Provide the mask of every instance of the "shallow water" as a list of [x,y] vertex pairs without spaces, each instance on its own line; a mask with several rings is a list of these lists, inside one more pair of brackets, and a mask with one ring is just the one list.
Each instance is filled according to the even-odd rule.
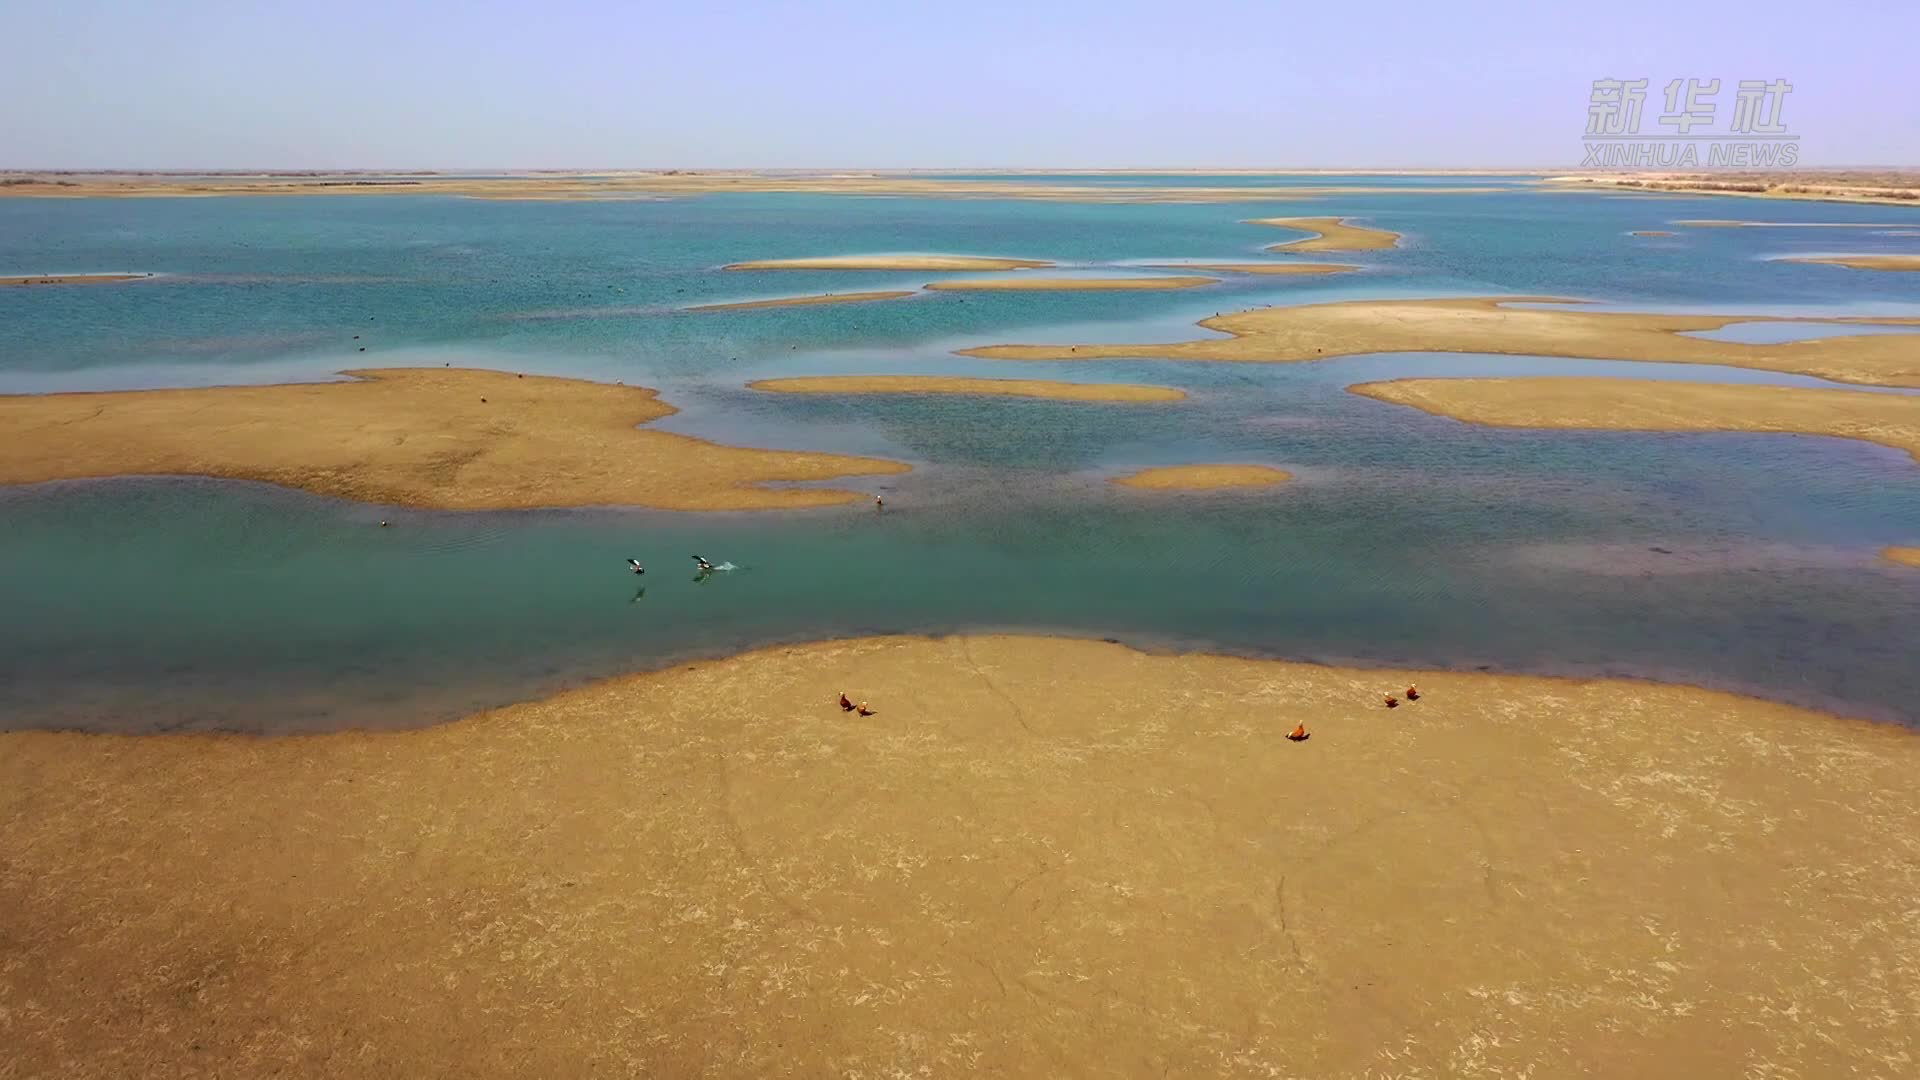
[[[761,195],[597,204],[512,203],[410,196],[0,202],[0,272],[142,270],[165,276],[124,286],[0,290],[0,390],[28,392],[327,378],[344,367],[467,364],[657,385],[682,411],[659,426],[731,442],[875,454],[912,461],[915,473],[857,485],[887,492],[888,509],[689,515],[617,510],[459,515],[351,505],[255,485],[178,478],[0,488],[0,724],[128,730],[187,727],[277,731],[423,724],[604,675],[766,643],[854,633],[1027,628],[1279,656],[1638,675],[1724,686],[1873,717],[1912,720],[1920,693],[1920,575],[1879,561],[1879,546],[1920,541],[1920,470],[1907,455],[1856,442],[1786,436],[1535,432],[1478,428],[1347,394],[1349,383],[1415,375],[1595,374],[1828,386],[1816,380],[1736,369],[1434,354],[1369,355],[1316,364],[1006,363],[955,357],[952,348],[1006,341],[1171,341],[1205,335],[1191,323],[1220,310],[1362,297],[1508,294],[1572,296],[1623,308],[1781,314],[1920,314],[1920,275],[1848,273],[1765,258],[1834,245],[1819,229],[1679,229],[1667,240],[1622,235],[1686,218],[1920,222],[1903,207],[1777,206],[1745,200],[1553,194],[1432,195],[1416,189],[1513,179],[1161,177],[1161,182],[1379,184],[1384,193],[1258,204],[1126,205]],[[1408,234],[1401,250],[1293,257],[1365,266],[1337,277],[1247,277],[1185,292],[931,293],[862,305],[684,313],[686,305],[829,292],[910,288],[959,274],[720,271],[740,259],[908,250],[1047,258],[1076,273],[1138,273],[1154,261],[1245,261],[1294,234],[1243,218],[1344,213]],[[744,390],[752,377],[880,371],[1141,382],[1187,388],[1188,402],[1146,406],[962,399],[788,396]],[[1256,493],[1152,496],[1105,483],[1139,466],[1211,461],[1271,462],[1296,472],[1295,484]],[[1849,229],[1849,250],[1912,251],[1912,240]],[[695,583],[690,551],[742,566]],[[1049,178],[1066,183],[1148,183],[1131,177]]]

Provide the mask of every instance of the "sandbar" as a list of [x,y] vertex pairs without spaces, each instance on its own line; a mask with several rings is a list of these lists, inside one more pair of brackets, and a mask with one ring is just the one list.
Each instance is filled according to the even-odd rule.
[[1684,219],[1671,222],[1676,225],[1698,228],[1845,228],[1894,229],[1902,227],[1888,224],[1839,222],[1780,222],[1725,219]]
[[1153,490],[1202,490],[1269,487],[1285,483],[1292,479],[1292,474],[1282,469],[1264,465],[1197,464],[1149,468],[1114,479],[1113,483],[1134,488]]
[[1295,229],[1317,234],[1306,238],[1270,245],[1267,250],[1292,252],[1311,251],[1356,251],[1390,249],[1397,246],[1401,234],[1385,230],[1349,224],[1352,219],[1343,217],[1276,217],[1250,220],[1246,223]]
[[1217,283],[1219,279],[1205,276],[1179,276],[1173,277],[1082,278],[1056,277],[961,279],[929,283],[924,287],[937,291],[1136,291],[1177,290]]
[[1909,168],[1886,169],[1764,170],[1693,172],[1648,172],[1621,174],[1555,176],[1541,181],[1550,190],[1572,191],[1586,185],[1619,189],[1736,197],[1913,206],[1920,200],[1920,170]]
[[821,376],[766,379],[748,383],[750,389],[783,393],[814,394],[936,394],[1001,396],[1089,402],[1168,402],[1184,400],[1188,394],[1176,388],[1131,384],[1072,383],[1063,381],[919,376]]
[[1630,235],[1638,237],[1670,237],[1676,235],[1672,232],[1659,230],[1638,230],[1630,233]]
[[42,286],[106,284],[149,279],[152,274],[99,273],[91,274],[0,276],[0,286]]
[[1166,264],[1163,268],[1212,271],[1262,275],[1323,275],[1347,272],[1361,269],[1358,265],[1276,261],[1272,262],[1246,263]]
[[834,505],[863,497],[841,489],[766,489],[758,484],[906,472],[905,464],[863,457],[732,447],[636,426],[677,412],[649,389],[491,371],[446,368],[357,370],[347,382],[249,387],[0,396],[0,484],[128,475],[200,475],[261,481],[364,502],[465,510],[620,504],[682,510],[727,510]]
[[[1128,358],[1263,362],[1296,362],[1378,352],[1469,352],[1727,365],[1802,374],[1843,382],[1910,387],[1920,386],[1920,319],[1846,317],[1829,319],[1658,314],[1517,308],[1513,303],[1578,303],[1554,297],[1496,297],[1419,300],[1369,300],[1268,308],[1207,318],[1198,325],[1232,336],[1167,344],[999,345],[960,350],[961,355],[990,359],[1059,361]],[[1841,336],[1763,345],[1746,344],[1689,337],[1682,332],[1716,330],[1733,323],[1759,321],[1819,324],[1915,326],[1915,333]]]
[[186,174],[151,172],[0,174],[0,197],[61,198],[122,198],[264,196],[451,196],[493,201],[523,200],[568,203],[647,200],[729,194],[798,193],[863,197],[914,197],[960,199],[1013,199],[1083,203],[1217,203],[1295,201],[1349,194],[1383,196],[1500,193],[1512,188],[1477,185],[1388,186],[1345,183],[1294,186],[1173,183],[1106,185],[1041,181],[1010,176],[973,179],[884,171],[836,172],[777,170],[629,170],[609,172],[543,171],[481,178],[419,171],[402,175],[352,172]]
[[1883,557],[1893,562],[1907,566],[1920,567],[1920,547],[1887,547],[1882,552]]
[[[1920,853],[1920,740],[1912,732],[1704,690],[1637,682],[1352,669],[1208,656],[1158,656],[1089,640],[978,636],[849,640],[775,649],[606,682],[426,730],[293,737],[0,734],[0,903],[7,947],[0,992],[8,1065],[21,1076],[1219,1076],[1719,1077],[1752,1062],[1779,1076],[1896,1075],[1920,1055],[1910,993],[1920,951],[1914,900]],[[1424,697],[1389,714],[1379,697],[1412,681]],[[834,706],[843,690],[879,710],[864,720]]]
[[1781,261],[1839,266],[1853,269],[1879,271],[1920,271],[1920,255],[1905,254],[1831,256],[1825,257],[1792,257]]
[[844,270],[930,271],[1006,270],[1051,267],[1053,263],[1041,260],[972,256],[927,255],[865,256],[851,255],[744,261],[727,265],[724,269],[732,271],[761,270]]
[[903,298],[914,295],[913,290],[903,291],[877,291],[814,295],[751,301],[690,306],[681,310],[691,312],[703,312],[758,309],[765,308],[853,303]]
[[1406,379],[1353,385],[1350,392],[1469,422],[1502,427],[1557,428],[1646,431],[1787,433],[1856,439],[1906,451],[1920,463],[1920,397],[1847,390],[1734,384],[1691,383],[1599,377],[1521,377],[1511,378]]

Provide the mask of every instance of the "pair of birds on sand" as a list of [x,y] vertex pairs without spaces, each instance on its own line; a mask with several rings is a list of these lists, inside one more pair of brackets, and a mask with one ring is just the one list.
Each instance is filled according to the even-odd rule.
[[[713,565],[702,557],[697,555],[690,556],[696,562],[698,571],[704,573],[714,569]],[[632,573],[637,575],[646,573],[644,567],[637,559],[630,557],[626,560]]]
[[843,711],[857,712],[861,717],[874,715],[874,710],[870,709],[867,702],[863,701],[856,706],[843,691],[839,696],[839,704]]

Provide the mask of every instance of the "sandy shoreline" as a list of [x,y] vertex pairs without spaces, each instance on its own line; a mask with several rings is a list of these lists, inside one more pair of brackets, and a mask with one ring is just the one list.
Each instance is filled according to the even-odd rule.
[[1791,170],[1687,172],[1640,172],[1553,176],[1540,181],[1544,190],[1575,191],[1585,188],[1597,188],[1785,200],[1912,206],[1920,205],[1920,170],[1913,169]]
[[1920,464],[1920,397],[1810,388],[1598,378],[1537,376],[1510,378],[1405,379],[1349,386],[1352,393],[1474,423],[1506,427],[1698,432],[1741,432],[1798,434],[1857,439],[1908,452]]
[[1130,384],[1075,383],[1062,381],[972,378],[936,376],[816,376],[766,379],[747,383],[750,389],[782,393],[815,394],[945,394],[1040,398],[1063,401],[1156,403],[1186,400],[1186,392],[1175,388]]
[[1219,279],[1205,276],[1179,276],[1172,277],[1086,278],[1061,277],[1051,278],[1039,277],[979,279],[962,279],[929,283],[924,288],[935,291],[1144,291],[1177,290],[1218,283]]
[[[1097,642],[1018,637],[879,638],[774,649],[609,682],[424,731],[297,737],[0,735],[0,896],[11,962],[0,974],[0,1012],[11,1065],[23,1075],[660,1076],[1265,1074],[1359,1079],[1395,1074],[1696,1077],[1755,1062],[1782,1076],[1872,1075],[1920,1053],[1920,1034],[1907,1021],[1920,941],[1911,906],[1920,880],[1920,740],[1913,733],[1707,691],[1645,683],[1357,670],[1205,656],[1152,656]],[[1389,713],[1378,698],[1413,679],[1424,698]],[[834,707],[842,690],[878,708],[864,720]],[[1310,742],[1280,737],[1304,721]]]
[[[1675,315],[1519,308],[1515,303],[1575,303],[1554,297],[1489,297],[1428,300],[1352,301],[1262,309],[1204,319],[1198,325],[1232,336],[1166,344],[997,345],[958,350],[960,355],[989,359],[1058,361],[1128,358],[1258,362],[1298,362],[1379,352],[1467,352],[1726,365],[1809,375],[1834,381],[1920,388],[1920,319],[1876,318],[1801,319],[1764,316]],[[1682,332],[1707,331],[1745,322],[1915,326],[1914,334],[1855,335],[1756,345],[1688,337]]]
[[1246,223],[1280,227],[1305,231],[1316,234],[1302,239],[1270,245],[1266,250],[1279,252],[1358,251],[1391,249],[1397,246],[1401,234],[1385,230],[1349,224],[1352,219],[1347,217],[1278,217],[1274,218],[1251,219]]
[[684,510],[787,508],[834,505],[864,497],[848,490],[760,488],[770,481],[808,481],[909,471],[905,464],[869,458],[727,446],[634,426],[675,413],[649,389],[502,372],[446,368],[360,370],[354,382],[0,397],[0,483],[12,484],[124,475],[200,475],[261,481],[356,501],[452,509],[496,509],[620,504]]
[[1876,271],[1920,271],[1920,255],[1885,254],[1881,255],[1869,255],[1814,257],[1791,257],[1781,261],[1811,264],[1830,265],[1853,269]]
[[904,291],[878,291],[812,295],[751,301],[711,304],[691,306],[681,309],[688,312],[705,312],[761,309],[765,308],[855,303],[904,298],[915,294],[912,290]]
[[1160,268],[1211,271],[1264,275],[1323,275],[1341,273],[1359,270],[1360,266],[1347,264],[1277,262],[1255,263],[1213,263],[1165,264]]
[[1920,567],[1920,547],[1889,547],[1882,550],[1882,554],[1884,558],[1896,563],[1909,566]]
[[847,270],[930,271],[1010,270],[1051,267],[1054,263],[1044,260],[975,256],[935,255],[862,256],[848,255],[746,261],[726,265],[723,269],[731,271],[766,270]]
[[1272,466],[1236,464],[1197,464],[1149,468],[1116,478],[1112,482],[1119,485],[1144,490],[1208,490],[1270,487],[1288,482],[1293,478],[1291,473]]

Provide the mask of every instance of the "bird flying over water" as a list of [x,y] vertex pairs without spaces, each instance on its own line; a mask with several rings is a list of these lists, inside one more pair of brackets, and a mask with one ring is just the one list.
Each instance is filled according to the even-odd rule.
[[645,571],[643,565],[636,559],[630,557],[626,560],[633,574],[644,574]]

